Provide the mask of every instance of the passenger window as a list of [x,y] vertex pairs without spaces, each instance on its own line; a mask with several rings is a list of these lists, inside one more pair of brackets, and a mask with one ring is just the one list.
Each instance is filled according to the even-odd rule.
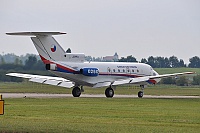
[[120,72],[120,69],[118,69],[118,72]]
[[138,72],[139,72],[138,68],[137,71]]
[[134,72],[134,70],[132,69],[133,74]]
[[123,74],[125,72],[124,68],[123,70]]
[[113,69],[113,72],[115,72],[115,69]]

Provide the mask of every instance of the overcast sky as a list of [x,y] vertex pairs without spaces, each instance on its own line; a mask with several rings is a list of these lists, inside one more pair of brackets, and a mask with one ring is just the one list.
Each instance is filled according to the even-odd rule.
[[0,46],[1,44],[0,54],[4,53],[14,53],[18,55],[29,53],[38,54],[29,37],[9,36],[5,35],[6,32],[27,31],[58,31],[67,32],[67,35],[55,36],[56,39],[64,49],[71,48],[73,52],[80,53],[84,53],[95,57],[99,57],[109,55],[113,55],[116,51],[120,57],[125,56],[132,55],[139,60],[142,58],[147,58],[150,56],[158,56],[169,57],[174,55],[186,62],[193,56],[200,56],[200,0],[0,0]]

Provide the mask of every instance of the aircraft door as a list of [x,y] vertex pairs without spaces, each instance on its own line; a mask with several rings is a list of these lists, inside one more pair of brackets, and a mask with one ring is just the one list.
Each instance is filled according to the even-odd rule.
[[109,66],[107,69],[107,74],[110,75],[112,74],[111,68]]

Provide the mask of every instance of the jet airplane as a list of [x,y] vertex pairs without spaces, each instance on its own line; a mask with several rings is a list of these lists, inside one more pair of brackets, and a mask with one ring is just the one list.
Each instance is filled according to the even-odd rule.
[[138,92],[138,97],[141,98],[143,97],[144,87],[149,84],[155,84],[159,82],[162,78],[175,76],[181,75],[194,74],[194,72],[187,72],[168,74],[159,75],[150,65],[142,63],[115,62],[86,62],[84,53],[66,53],[64,50],[54,38],[53,35],[61,35],[67,33],[59,32],[16,32],[12,33],[5,33],[8,35],[16,35],[31,36],[31,39],[37,50],[41,59],[45,65],[47,70],[51,72],[58,77],[48,76],[34,75],[30,74],[14,73],[9,73],[5,75],[26,78],[30,81],[40,83],[52,85],[69,88],[73,87],[72,92],[73,97],[79,97],[83,90],[83,86],[88,86],[94,88],[103,87],[107,87],[105,91],[105,96],[111,99],[114,95],[114,88],[119,85],[134,84],[141,86],[141,91]]

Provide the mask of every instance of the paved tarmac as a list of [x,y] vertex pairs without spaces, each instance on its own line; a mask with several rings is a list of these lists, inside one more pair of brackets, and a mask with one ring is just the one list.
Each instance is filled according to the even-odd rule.
[[[72,94],[52,94],[36,93],[1,93],[3,98],[60,98],[73,97]],[[164,99],[162,98],[166,99],[181,98],[183,99],[188,98],[200,98],[200,96],[175,96],[163,95],[159,96],[153,95],[144,95],[143,98],[155,98]],[[83,94],[79,97],[94,98],[105,98],[107,97],[103,94]],[[138,96],[136,95],[114,95],[114,98],[138,98]]]

